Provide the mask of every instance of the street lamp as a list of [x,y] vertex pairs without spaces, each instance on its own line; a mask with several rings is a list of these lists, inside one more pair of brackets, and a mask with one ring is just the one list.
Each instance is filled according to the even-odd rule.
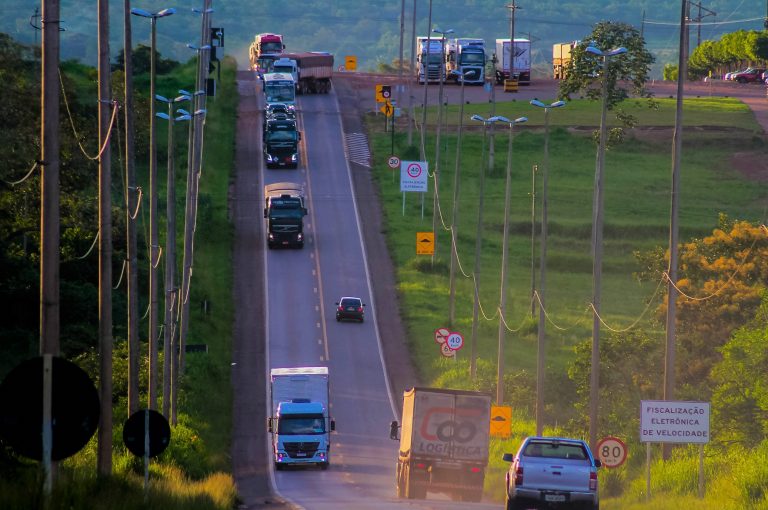
[[136,8],[131,8],[131,14],[150,19],[151,26],[150,63],[150,167],[149,171],[150,191],[150,229],[149,292],[150,296],[149,323],[149,384],[148,409],[155,409],[157,404],[157,342],[158,338],[157,295],[157,267],[159,263],[159,251],[157,209],[157,144],[155,128],[155,103],[153,99],[155,95],[156,63],[156,31],[157,19],[175,14],[175,8],[169,8],[154,12]]
[[487,119],[479,115],[473,114],[470,119],[483,123],[483,134],[481,154],[481,163],[479,187],[478,218],[476,232],[475,260],[473,277],[474,279],[474,295],[473,318],[471,338],[470,375],[473,380],[476,374],[476,355],[479,303],[480,267],[480,255],[482,239],[484,193],[484,185],[486,169],[485,150],[487,131],[488,126],[496,122],[500,118],[494,116]]
[[512,159],[513,129],[516,124],[524,123],[528,120],[525,116],[512,120],[502,116],[497,116],[498,121],[509,124],[509,133],[505,190],[504,229],[503,235],[502,260],[500,283],[499,327],[498,334],[497,387],[497,394],[496,399],[497,405],[502,405],[503,399],[504,346],[506,333],[506,327],[504,319],[504,315],[506,308],[507,293],[508,251],[509,225]]
[[451,71],[452,74],[460,76],[462,81],[461,86],[460,102],[459,121],[457,136],[457,146],[454,181],[452,212],[451,229],[451,255],[449,285],[449,323],[454,326],[455,316],[455,266],[458,265],[456,241],[457,237],[456,233],[458,209],[458,202],[460,163],[464,105],[464,86],[465,76],[472,71],[464,71],[463,66],[458,70]]
[[189,95],[181,95],[175,98],[168,99],[160,95],[155,95],[155,99],[168,104],[168,113],[157,112],[155,116],[168,120],[167,158],[167,192],[166,215],[165,280],[165,308],[163,350],[164,354],[163,371],[163,415],[168,419],[170,407],[171,362],[173,355],[171,349],[171,340],[174,335],[174,310],[176,253],[176,215],[175,164],[174,123],[178,121],[191,120],[190,115],[182,113],[179,117],[174,117],[173,106],[178,103],[192,99]]
[[[544,158],[542,182],[541,242],[539,269],[540,273],[538,294],[539,308],[537,356],[536,411],[536,435],[541,436],[543,432],[544,406],[545,344],[545,290],[548,223],[548,178],[549,156],[549,109],[566,106],[565,101],[557,101],[548,105],[536,99],[530,101],[531,105],[544,109],[544,124],[545,128],[544,143]],[[536,291],[532,287],[532,292]]]
[[591,361],[590,394],[590,417],[589,434],[590,446],[594,451],[597,446],[597,431],[599,384],[599,361],[600,313],[603,241],[603,200],[604,164],[607,133],[608,69],[608,62],[610,57],[627,52],[626,48],[620,47],[607,51],[603,51],[591,45],[586,48],[587,52],[603,57],[602,72],[602,102],[599,145],[596,161],[596,167],[593,202],[593,221],[592,242],[593,264],[593,293],[592,297],[593,315],[593,331]]
[[440,30],[439,28],[435,28],[431,31],[441,35],[441,54],[439,80],[439,86],[437,112],[437,119],[435,149],[434,181],[433,194],[433,224],[434,242],[435,248],[432,255],[432,262],[434,263],[437,251],[437,234],[438,230],[437,226],[438,214],[438,192],[440,153],[440,140],[442,123],[443,99],[443,89],[445,78],[445,47],[446,35],[454,33],[453,29]]

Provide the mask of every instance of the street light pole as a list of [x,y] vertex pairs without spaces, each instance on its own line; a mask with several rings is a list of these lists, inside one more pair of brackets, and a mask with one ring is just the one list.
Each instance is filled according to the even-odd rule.
[[156,26],[158,18],[169,16],[175,13],[175,9],[169,8],[154,13],[141,9],[133,8],[130,13],[142,17],[149,18],[151,27],[150,62],[150,157],[149,180],[150,224],[149,289],[149,332],[148,336],[149,352],[149,377],[148,408],[154,410],[157,406],[157,371],[158,343],[158,301],[157,297],[159,254],[159,232],[157,216],[157,148],[155,116],[156,57]]
[[460,181],[459,179],[460,169],[461,147],[463,122],[465,74],[462,66],[459,70],[452,71],[452,73],[461,76],[462,81],[461,86],[460,101],[459,120],[457,136],[457,146],[454,179],[451,228],[451,251],[449,285],[449,322],[452,327],[455,323],[455,268],[458,264],[457,255],[457,233],[458,199]]
[[549,109],[563,107],[566,103],[562,100],[548,105],[536,100],[531,100],[531,105],[544,109],[544,123],[545,127],[544,144],[544,157],[542,173],[542,199],[540,253],[539,268],[540,272],[538,293],[539,307],[537,350],[536,414],[536,436],[543,435],[544,409],[545,358],[546,353],[545,346],[545,327],[546,323],[545,310],[546,268],[548,223],[548,182],[549,160]]
[[432,31],[441,35],[441,57],[439,77],[439,82],[437,112],[437,119],[435,149],[434,179],[433,194],[433,217],[432,226],[434,238],[434,249],[432,255],[432,264],[434,264],[437,252],[438,230],[438,210],[439,206],[438,193],[440,154],[440,140],[442,124],[443,100],[443,88],[446,75],[444,62],[445,58],[445,44],[446,40],[445,36],[454,32],[454,29],[441,30],[436,28]]
[[485,150],[487,131],[487,127],[497,121],[497,117],[491,117],[486,119],[476,114],[471,116],[472,120],[478,121],[483,123],[483,133],[481,155],[481,166],[479,174],[479,188],[478,217],[476,231],[475,259],[473,276],[474,280],[474,298],[472,331],[471,333],[470,376],[474,380],[476,373],[476,359],[479,306],[480,278],[480,271],[481,267],[480,256],[482,240],[484,197],[484,184],[486,171]]
[[191,117],[187,114],[174,118],[173,105],[179,102],[192,99],[184,94],[171,100],[156,94],[156,99],[166,103],[168,107],[168,114],[159,113],[155,115],[168,121],[167,162],[166,236],[165,259],[165,311],[163,335],[163,414],[166,418],[170,418],[170,408],[171,364],[173,356],[171,349],[172,339],[175,335],[175,310],[176,235],[176,220],[175,155],[174,132],[175,121],[191,120]]
[[500,292],[497,367],[497,392],[496,399],[497,405],[502,405],[504,393],[503,383],[504,365],[504,346],[506,334],[506,326],[504,316],[506,305],[508,290],[506,283],[508,270],[508,249],[511,184],[513,133],[514,126],[527,121],[527,117],[521,117],[513,120],[499,115],[498,120],[509,125],[509,135],[506,174],[505,193],[504,223],[500,285]]
[[593,257],[593,293],[592,297],[593,315],[593,327],[591,361],[590,392],[590,418],[589,433],[590,447],[596,452],[599,400],[599,380],[600,358],[599,351],[600,329],[601,289],[603,247],[604,169],[604,164],[607,135],[608,72],[608,65],[609,57],[627,52],[626,48],[621,47],[604,52],[593,46],[588,46],[586,51],[603,57],[602,74],[602,101],[599,144],[598,148],[594,186],[593,209],[592,249]]

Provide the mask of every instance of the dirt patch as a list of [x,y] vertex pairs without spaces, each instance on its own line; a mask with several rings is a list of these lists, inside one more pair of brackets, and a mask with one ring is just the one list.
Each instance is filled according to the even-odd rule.
[[731,166],[747,179],[757,182],[768,182],[768,161],[766,158],[765,153],[756,151],[750,151],[748,152],[737,152],[732,155],[730,159]]

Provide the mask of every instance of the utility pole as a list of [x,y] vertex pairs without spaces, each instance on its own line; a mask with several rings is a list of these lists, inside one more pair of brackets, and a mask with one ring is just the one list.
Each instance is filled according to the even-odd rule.
[[[421,55],[424,74],[424,88],[423,101],[421,134],[421,142],[420,153],[422,161],[426,161],[425,145],[426,127],[426,114],[428,95],[428,63],[431,44],[432,22],[432,0],[429,0],[427,36],[426,49],[423,55]],[[423,205],[423,194],[422,192],[422,207]]]
[[156,34],[157,18],[151,17],[150,92],[150,161],[149,165],[150,209],[149,291],[149,330],[148,334],[149,360],[149,371],[148,378],[149,384],[147,409],[157,409],[157,385],[158,371],[157,367],[158,349],[158,289],[159,241],[157,186],[158,175],[157,166],[157,147],[155,113],[156,53]]
[[435,157],[433,173],[434,174],[433,193],[433,213],[432,224],[434,240],[434,250],[432,256],[432,264],[433,266],[437,255],[439,207],[438,193],[439,179],[440,151],[440,141],[442,124],[443,100],[443,89],[445,78],[445,69],[444,60],[446,39],[446,35],[453,32],[453,29],[441,30],[435,28],[433,32],[441,34],[441,58],[439,76],[436,134],[435,149]]
[[[522,7],[516,6],[516,0],[512,0],[512,3],[506,6],[510,11],[510,53],[509,74],[510,72],[509,80],[515,80],[514,69],[516,51],[514,39],[515,33],[515,11]],[[502,59],[503,61],[503,54]]]
[[139,370],[140,348],[139,336],[137,239],[136,221],[138,210],[137,190],[135,166],[135,156],[133,104],[132,26],[130,0],[124,0],[124,114],[125,130],[126,210],[127,302],[127,335],[129,359],[128,364],[128,416],[139,410]]
[[109,0],[98,0],[98,46],[99,148],[102,152],[99,158],[99,324],[100,366],[100,399],[102,403],[98,435],[97,465],[99,474],[103,476],[111,474],[112,468],[112,346],[112,253],[111,190],[111,153],[109,145],[110,127],[110,107],[117,108],[111,101],[109,36]]
[[[411,37],[410,73],[414,73],[415,69],[416,38],[415,34],[417,10],[417,0],[413,0],[412,28]],[[408,86],[409,108],[409,116],[407,142],[409,147],[413,144],[413,128],[415,112],[414,113],[412,84],[411,86],[412,79],[408,79]]]
[[[405,0],[401,0],[400,27],[400,44],[399,48],[398,75],[397,98],[397,104],[402,106],[402,94],[401,90],[403,87],[403,76],[404,32]],[[393,130],[394,132],[394,113],[392,117]]]
[[[698,8],[698,14],[696,18],[690,21],[697,23],[697,42],[696,47],[698,48],[701,43],[701,23],[704,17],[711,16],[716,16],[716,12],[710,10],[702,6],[701,2],[697,3],[692,0],[690,0],[690,4]],[[706,11],[706,14],[702,15],[702,11]]]
[[455,269],[458,264],[457,245],[457,229],[458,205],[460,182],[459,178],[461,165],[461,148],[464,108],[465,98],[464,91],[465,83],[463,65],[459,70],[462,79],[460,100],[459,119],[456,145],[457,143],[453,191],[452,213],[451,226],[451,240],[450,249],[451,255],[449,277],[449,325],[455,326]]
[[[60,8],[59,0],[43,0],[42,4],[41,123],[41,152],[39,164],[41,168],[40,293],[40,326],[39,351],[42,356],[57,356],[60,352],[60,196],[60,172],[59,105],[60,95],[58,71],[59,67],[60,39],[59,34],[60,22],[59,18]],[[45,420],[43,439],[44,492],[47,496],[52,490],[55,465],[51,465],[52,439],[52,427],[49,420]],[[44,398],[45,403],[43,413],[45,419],[51,416],[50,398]],[[45,394],[49,393],[50,385],[46,384]]]
[[[668,301],[666,321],[665,369],[664,374],[664,389],[663,396],[664,400],[674,400],[675,396],[676,327],[676,306],[678,295],[676,286],[678,279],[678,249],[679,227],[678,223],[680,184],[680,170],[682,143],[684,82],[687,74],[687,64],[688,32],[686,28],[687,18],[686,5],[688,0],[682,0],[680,30],[678,73],[675,124],[673,135],[672,181],[671,200],[669,249],[670,255],[668,271]],[[669,458],[672,446],[667,442],[663,446],[663,456],[665,460]]]

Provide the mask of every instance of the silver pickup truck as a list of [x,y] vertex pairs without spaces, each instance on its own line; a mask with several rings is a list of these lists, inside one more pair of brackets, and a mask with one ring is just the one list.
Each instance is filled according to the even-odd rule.
[[523,442],[516,454],[507,453],[503,454],[503,460],[512,463],[506,475],[506,510],[519,510],[557,508],[599,510],[599,499],[597,470],[601,465],[600,460],[594,458],[588,445],[583,440],[551,437],[528,437]]

